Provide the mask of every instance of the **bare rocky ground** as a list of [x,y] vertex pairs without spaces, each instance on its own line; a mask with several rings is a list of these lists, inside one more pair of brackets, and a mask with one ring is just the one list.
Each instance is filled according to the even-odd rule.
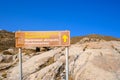
[[[99,42],[87,42],[82,44],[78,43],[74,44],[69,47],[69,76],[70,80],[120,80],[120,42],[118,41],[101,41]],[[44,52],[40,53],[39,52],[35,54],[36,53],[34,53],[30,55],[25,55],[25,53],[23,53],[23,80],[65,80],[65,48],[63,47],[59,47],[61,48],[55,48],[49,51]],[[1,61],[0,65],[0,69],[1,73],[0,72],[1,78],[3,80],[19,80],[19,70],[18,59],[17,54],[12,56],[13,55],[8,54],[2,55],[1,53],[0,61]]]
[[[69,80],[120,80],[120,41],[116,41],[114,40],[108,41],[104,39],[98,38],[94,38],[84,37],[76,42],[69,47]],[[24,50],[22,54],[23,54],[23,64],[22,62],[23,68],[23,80],[65,80],[65,47],[56,47],[48,51],[36,52],[33,50]],[[14,48],[10,48],[0,52],[0,80],[19,80],[19,75],[18,54],[18,50]]]

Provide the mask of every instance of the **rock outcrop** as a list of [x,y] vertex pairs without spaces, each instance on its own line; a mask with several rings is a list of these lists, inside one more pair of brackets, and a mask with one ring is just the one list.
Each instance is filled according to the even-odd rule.
[[[76,37],[72,38],[71,41],[71,46],[69,46],[69,80],[120,80],[120,39],[114,38],[109,36],[93,35],[87,35],[89,36]],[[40,52],[36,52],[35,49],[23,49],[22,57],[23,61],[22,66],[23,64],[23,80],[65,80],[65,64],[66,66],[65,59],[65,47],[60,47],[46,48],[46,47],[40,49]],[[3,30],[1,31],[0,32],[0,80],[19,80],[19,66],[18,61],[19,63],[18,54],[18,48],[17,50],[14,46],[15,44],[14,33],[8,32],[4,30]]]
[[[120,80],[120,42],[118,41],[102,41],[98,42],[87,42],[82,44],[76,43],[78,44],[74,44],[69,47],[69,76],[70,80]],[[55,48],[51,50],[34,56],[23,62],[23,80],[64,80],[65,78],[65,48],[63,47],[59,48]],[[7,77],[5,80],[18,80],[19,78],[19,67],[17,64],[16,66],[8,70]]]

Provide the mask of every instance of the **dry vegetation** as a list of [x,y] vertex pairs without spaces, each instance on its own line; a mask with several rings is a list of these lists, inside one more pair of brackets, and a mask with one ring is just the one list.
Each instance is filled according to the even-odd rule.
[[85,36],[80,36],[72,37],[71,40],[71,44],[75,44],[75,43],[80,41],[82,39],[86,37],[90,38],[88,39],[94,38],[98,39],[102,39],[106,41],[113,41],[111,40],[116,41],[120,41],[120,39],[118,38],[113,37],[109,36],[105,36],[94,34]]
[[0,30],[0,51],[5,50],[9,48],[14,47],[15,43],[14,33],[3,30]]

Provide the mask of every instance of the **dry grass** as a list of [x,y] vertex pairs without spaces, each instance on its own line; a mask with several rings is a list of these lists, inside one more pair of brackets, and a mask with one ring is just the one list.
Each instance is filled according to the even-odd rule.
[[113,37],[109,36],[105,36],[94,34],[85,36],[80,36],[72,37],[71,40],[71,44],[74,44],[78,42],[82,39],[86,37],[88,37],[90,39],[94,38],[98,39],[102,39],[106,41],[113,41],[111,40],[116,41],[120,41],[120,39],[118,38]]
[[15,37],[14,33],[3,30],[1,31],[0,32],[0,51],[5,50],[11,47],[15,47],[15,38],[13,37]]
[[5,71],[2,75],[3,78],[6,78],[7,77],[7,73]]
[[73,80],[74,79],[70,76],[69,75],[69,80]]

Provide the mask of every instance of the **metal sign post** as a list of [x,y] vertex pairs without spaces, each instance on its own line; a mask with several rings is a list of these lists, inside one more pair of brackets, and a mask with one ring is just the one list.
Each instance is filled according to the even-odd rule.
[[69,62],[68,64],[69,61],[68,60],[69,50],[67,46],[66,49],[66,80],[69,80]]
[[69,80],[69,70],[68,59],[69,49],[68,51],[68,46],[70,46],[70,31],[18,31],[15,33],[16,43],[16,47],[19,48],[19,77],[20,79],[18,80],[22,80],[23,76],[22,75],[22,48],[27,48],[28,46],[33,47],[37,47],[35,46],[39,47],[43,47],[56,46],[66,46],[66,67],[65,65],[66,73],[66,80]]
[[19,80],[22,80],[22,48],[19,48]]

